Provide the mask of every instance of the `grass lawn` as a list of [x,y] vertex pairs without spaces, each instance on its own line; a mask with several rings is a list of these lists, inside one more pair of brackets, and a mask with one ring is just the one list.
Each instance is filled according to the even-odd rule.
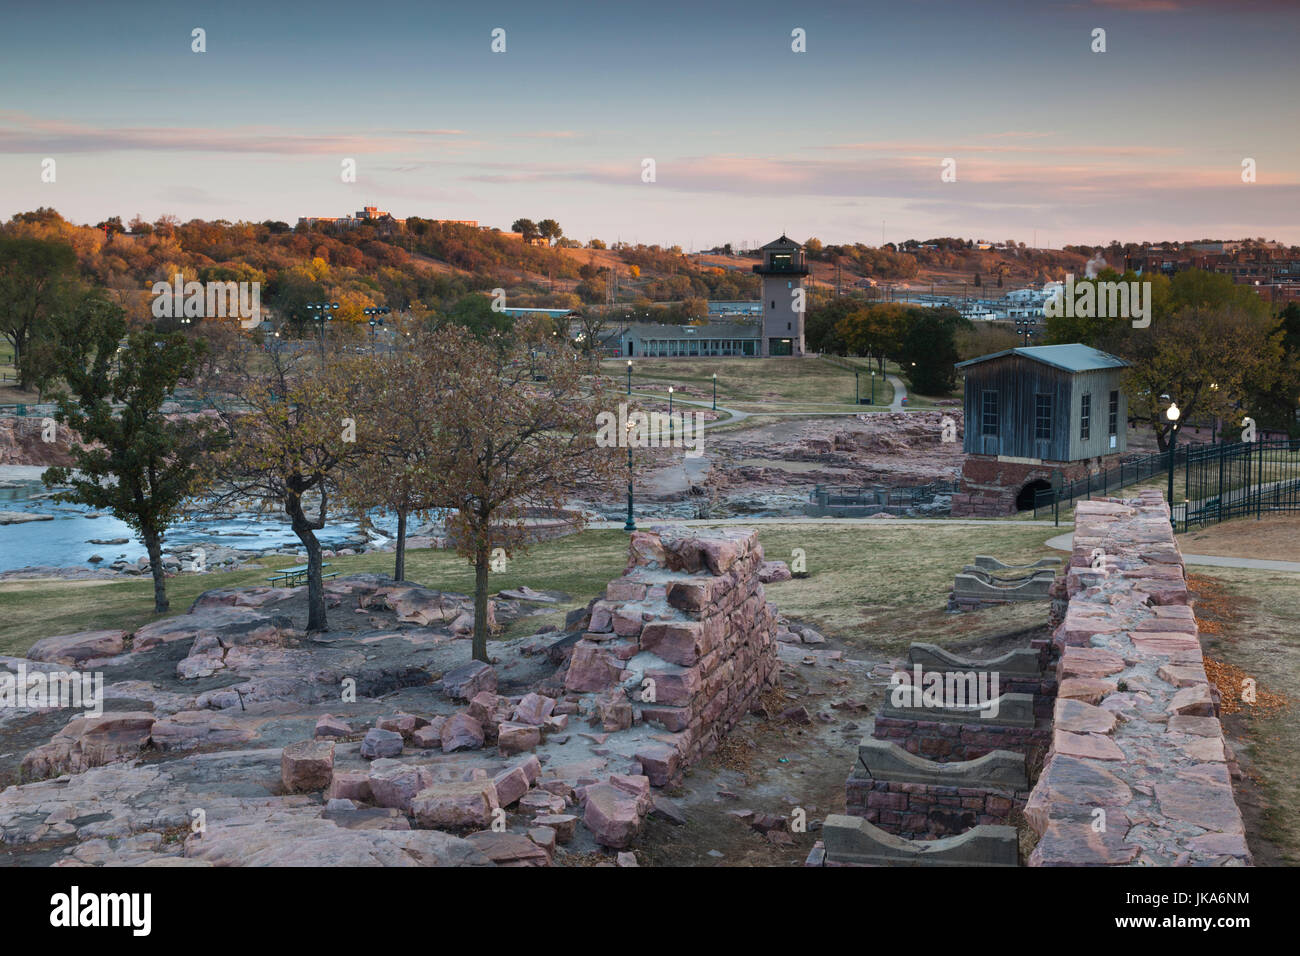
[[[971,614],[949,616],[943,609],[954,574],[979,553],[989,553],[1016,564],[1059,553],[1042,546],[1054,529],[1005,523],[971,526],[937,524],[894,526],[882,519],[879,525],[809,526],[764,525],[759,534],[769,558],[789,560],[794,547],[805,549],[810,577],[768,586],[768,595],[784,613],[807,622],[854,649],[898,655],[912,639],[956,644],[1042,622],[1047,611],[1041,602]],[[0,584],[0,654],[22,654],[40,637],[98,628],[135,628],[151,621],[151,578],[117,581],[19,581]],[[590,530],[568,538],[543,543],[511,561],[506,571],[492,575],[493,591],[525,584],[539,590],[560,590],[571,596],[571,602],[519,625],[518,637],[548,623],[561,624],[565,610],[585,604],[622,571],[626,558],[626,534],[613,530]],[[407,579],[440,590],[471,593],[473,570],[452,552],[422,550],[409,553]],[[198,594],[210,588],[261,585],[271,570],[299,563],[287,557],[267,562],[267,568],[170,578],[168,592],[175,613],[183,613]],[[392,571],[392,555],[370,554],[330,559],[331,569],[343,574]]]
[[[1201,625],[1202,646],[1207,661],[1222,661],[1237,671],[1222,676],[1218,684],[1225,701],[1222,720],[1239,758],[1246,779],[1234,786],[1246,820],[1247,836],[1258,865],[1295,865],[1300,862],[1300,787],[1296,787],[1296,768],[1300,763],[1300,723],[1295,718],[1295,703],[1288,698],[1300,677],[1300,574],[1240,569],[1190,567],[1189,572],[1196,598],[1196,613]],[[1256,681],[1256,703],[1241,702],[1239,681],[1248,676]]]
[[[713,385],[712,374],[717,373],[718,403],[742,406],[746,403],[812,403],[853,407],[854,375],[851,369],[816,358],[718,358],[701,357],[675,359],[633,358],[633,389],[645,392],[665,392],[669,385],[689,399],[711,400]],[[611,359],[602,363],[602,370],[622,383],[626,381],[626,359]],[[892,400],[892,391],[887,382],[877,381],[877,403],[887,404]],[[869,376],[860,379],[860,386],[870,390]]]

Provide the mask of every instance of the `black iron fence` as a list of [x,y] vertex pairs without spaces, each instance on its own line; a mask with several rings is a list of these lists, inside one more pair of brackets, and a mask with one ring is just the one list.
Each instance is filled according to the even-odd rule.
[[1181,444],[1169,451],[1132,459],[1074,481],[1034,492],[1034,516],[1045,510],[1058,516],[1061,509],[1072,507],[1077,500],[1111,496],[1122,489],[1139,484],[1157,482],[1166,493],[1172,460],[1174,483],[1172,519],[1177,532],[1234,517],[1280,511],[1300,511],[1300,440],[1283,439],[1251,442]]

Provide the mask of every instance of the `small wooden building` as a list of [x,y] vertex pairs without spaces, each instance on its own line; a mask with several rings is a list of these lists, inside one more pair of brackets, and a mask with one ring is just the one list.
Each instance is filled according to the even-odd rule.
[[1127,406],[1120,382],[1126,361],[1080,343],[1015,348],[965,361],[956,366],[965,375],[964,400],[965,420],[964,451],[968,454],[1042,462],[1075,462],[1122,453],[1126,450]]

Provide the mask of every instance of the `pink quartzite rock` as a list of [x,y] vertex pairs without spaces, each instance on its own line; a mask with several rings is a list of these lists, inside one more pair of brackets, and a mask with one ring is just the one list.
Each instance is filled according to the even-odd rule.
[[512,717],[515,722],[539,726],[544,725],[552,713],[556,703],[555,699],[534,693],[529,693],[523,697],[515,708]]
[[443,692],[453,700],[471,700],[474,696],[483,691],[495,692],[498,685],[496,671],[489,665],[479,661],[472,661],[454,668],[442,676]]
[[577,816],[570,814],[540,814],[533,819],[534,825],[547,827],[555,832],[557,841],[562,844],[570,843],[576,831]]
[[529,791],[529,783],[523,769],[519,767],[514,767],[499,774],[494,778],[499,804],[504,807],[510,807]]
[[1068,678],[1060,683],[1057,694],[1058,701],[1063,698],[1077,700],[1092,704],[1098,704],[1108,695],[1117,691],[1117,686],[1114,682],[1093,678]]
[[369,776],[366,771],[340,771],[336,769],[333,773],[329,788],[326,793],[326,799],[346,799],[361,802],[369,802],[372,798]]
[[580,641],[574,647],[565,683],[566,690],[576,692],[601,692],[616,684],[620,669],[614,659],[599,646]]
[[1077,733],[1091,733],[1108,734],[1113,730],[1117,717],[1111,712],[1087,703],[1058,697],[1055,707],[1054,725],[1057,729]]
[[325,789],[330,785],[333,771],[334,755],[334,742],[321,740],[309,740],[291,744],[283,749],[281,759],[281,777],[284,788],[289,792],[306,792]]
[[517,867],[523,866],[540,867],[550,866],[551,854],[536,842],[524,834],[486,830],[466,835],[466,840],[498,866]]
[[765,584],[790,580],[794,577],[787,564],[781,561],[768,561],[759,566],[758,577],[761,583]]
[[145,712],[110,712],[97,717],[74,718],[46,744],[28,753],[21,764],[24,779],[40,779],[65,773],[78,773],[119,760],[134,757],[149,742],[155,716]]
[[1057,728],[1053,736],[1053,747],[1057,753],[1075,757],[1117,761],[1125,760],[1123,753],[1113,740],[1101,735],[1089,733],[1071,733]]
[[596,842],[604,846],[620,849],[629,846],[641,825],[637,799],[626,792],[610,784],[595,784],[586,788],[583,823],[591,831]]
[[511,755],[533,750],[541,741],[541,735],[540,728],[533,725],[508,722],[503,722],[498,725],[498,737],[497,741],[499,752],[503,755]]
[[76,666],[89,659],[117,656],[124,652],[127,632],[122,630],[95,630],[43,638],[31,646],[26,655],[29,660],[66,664]]
[[433,829],[474,827],[483,828],[491,826],[493,812],[499,805],[495,787],[491,779],[437,783],[418,793],[412,801],[411,811],[420,828]]
[[317,738],[328,737],[348,737],[352,732],[350,725],[346,721],[329,714],[321,716],[317,721],[314,734]]
[[446,720],[442,727],[441,734],[442,750],[447,753],[463,750],[479,749],[483,746],[485,739],[482,725],[467,714],[456,714]]
[[360,755],[364,758],[372,759],[398,756],[403,751],[403,741],[401,735],[392,731],[371,728],[366,734],[362,741]]
[[420,792],[434,783],[432,772],[428,768],[403,763],[395,760],[383,759],[375,761],[370,767],[369,782],[373,801],[377,806],[409,811],[414,797]]
[[646,625],[641,636],[641,644],[643,648],[672,663],[688,667],[698,663],[705,652],[703,644],[703,630],[700,622],[690,621],[680,622],[652,622]]

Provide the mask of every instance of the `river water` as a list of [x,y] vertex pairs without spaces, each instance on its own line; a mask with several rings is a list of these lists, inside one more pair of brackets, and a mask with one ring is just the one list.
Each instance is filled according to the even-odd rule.
[[[0,482],[0,511],[47,515],[53,520],[32,521],[19,524],[0,525],[0,572],[32,566],[79,567],[106,567],[121,556],[132,562],[147,553],[134,532],[124,523],[106,512],[97,513],[82,505],[55,502],[48,497],[49,490],[37,479],[19,479]],[[167,531],[164,548],[221,546],[251,551],[296,550],[301,546],[282,512],[263,515],[242,515],[217,519],[205,518],[181,521]],[[361,537],[356,520],[331,522],[317,535],[325,548],[336,548]],[[90,539],[105,540],[128,539],[127,544],[92,544]],[[376,517],[372,523],[381,530],[388,530],[388,522]],[[88,561],[95,554],[105,559],[98,566]]]

